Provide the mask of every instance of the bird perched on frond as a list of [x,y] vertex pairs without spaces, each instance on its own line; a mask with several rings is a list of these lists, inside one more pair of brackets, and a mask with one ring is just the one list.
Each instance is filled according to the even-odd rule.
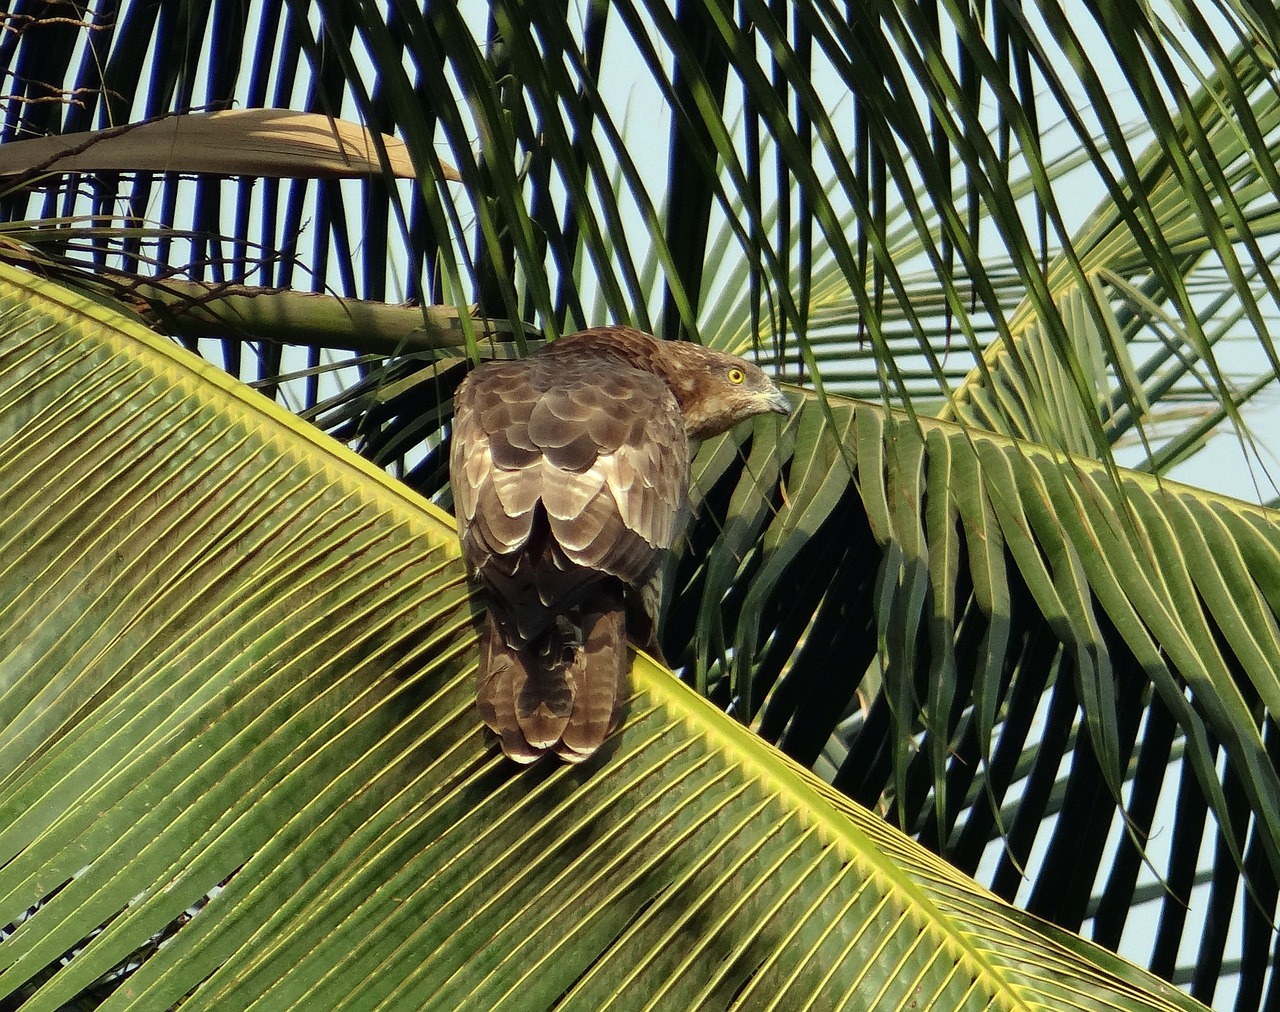
[[786,397],[758,367],[734,356],[685,342],[667,342],[627,327],[600,327],[560,339],[523,360],[488,362],[475,369],[456,391],[450,472],[462,551],[469,570],[487,592],[489,608],[477,677],[477,704],[483,719],[499,736],[505,753],[517,762],[530,763],[549,751],[573,763],[592,755],[616,723],[627,692],[628,638],[657,657],[660,565],[686,518],[691,458],[697,443],[757,414],[790,412]]

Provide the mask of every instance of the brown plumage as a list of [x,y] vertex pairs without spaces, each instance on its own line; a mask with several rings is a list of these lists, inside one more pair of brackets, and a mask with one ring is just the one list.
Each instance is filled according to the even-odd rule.
[[626,693],[628,624],[633,641],[656,655],[660,564],[684,520],[693,446],[755,414],[790,411],[788,401],[760,369],[736,357],[688,343],[664,342],[628,327],[602,327],[560,339],[525,360],[486,363],[472,372],[457,390],[450,470],[461,544],[469,570],[488,592],[489,610],[477,678],[477,704],[483,719],[498,735],[508,757],[530,763],[550,750],[569,762],[590,757],[615,724]]

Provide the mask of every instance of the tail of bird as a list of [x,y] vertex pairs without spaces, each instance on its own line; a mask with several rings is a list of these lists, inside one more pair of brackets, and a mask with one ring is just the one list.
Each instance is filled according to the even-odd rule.
[[628,662],[625,614],[621,598],[603,596],[589,607],[562,616],[532,644],[504,632],[492,611],[488,616],[477,678],[477,705],[485,723],[499,735],[504,753],[519,763],[532,763],[550,750],[566,761],[581,762],[593,754],[616,724],[626,692]]

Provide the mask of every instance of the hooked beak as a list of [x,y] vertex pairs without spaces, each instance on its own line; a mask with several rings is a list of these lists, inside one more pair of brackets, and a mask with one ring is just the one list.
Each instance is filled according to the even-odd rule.
[[775,386],[768,391],[767,403],[770,411],[784,415],[788,415],[792,412],[792,407],[791,403],[783,391]]

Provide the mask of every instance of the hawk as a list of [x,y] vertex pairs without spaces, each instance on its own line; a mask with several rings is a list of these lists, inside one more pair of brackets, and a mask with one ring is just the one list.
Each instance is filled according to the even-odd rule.
[[593,754],[616,723],[627,692],[628,638],[657,657],[660,565],[686,518],[691,458],[697,443],[759,413],[791,411],[787,398],[758,367],[734,356],[686,342],[667,342],[627,327],[600,327],[562,338],[523,360],[488,362],[471,371],[455,395],[450,473],[462,552],[469,571],[487,593],[489,608],[477,676],[477,705],[484,722],[498,734],[505,754],[520,763],[532,762],[548,752],[575,763]]

